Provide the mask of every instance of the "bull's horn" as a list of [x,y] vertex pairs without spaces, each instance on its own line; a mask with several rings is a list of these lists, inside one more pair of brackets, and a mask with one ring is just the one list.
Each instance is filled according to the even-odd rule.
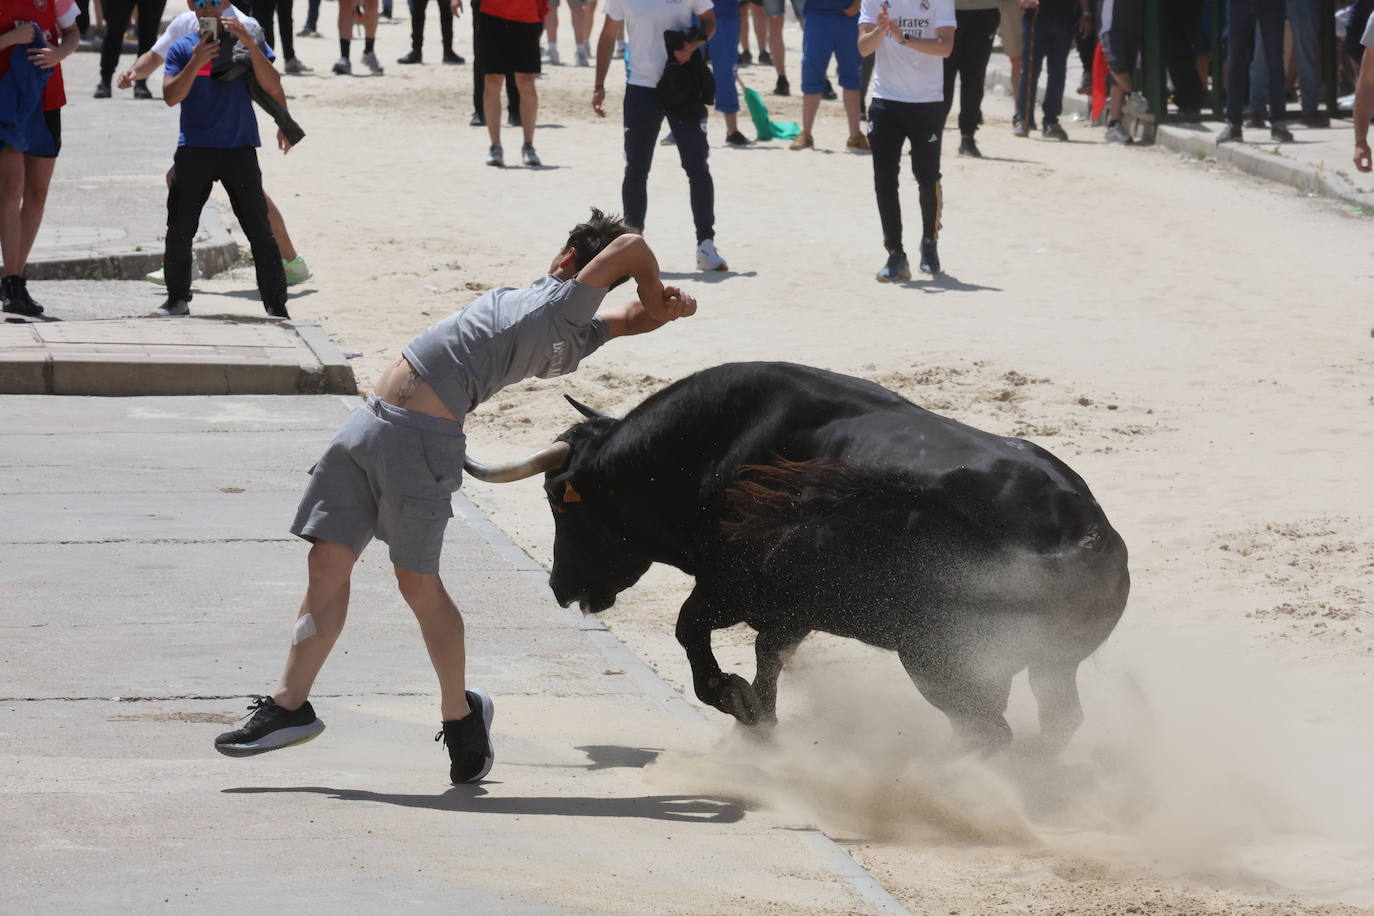
[[486,465],[469,458],[465,458],[464,468],[467,473],[478,480],[490,483],[505,483],[517,481],[545,472],[561,468],[567,464],[571,453],[571,444],[560,441],[543,448],[522,459],[502,464]]
[[607,418],[615,420],[620,418],[608,413],[602,412],[583,404],[569,395],[564,394],[565,399],[581,414],[588,419]]

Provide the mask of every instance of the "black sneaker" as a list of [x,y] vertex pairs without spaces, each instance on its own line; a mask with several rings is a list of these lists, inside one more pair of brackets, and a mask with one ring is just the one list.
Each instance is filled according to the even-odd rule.
[[1293,135],[1283,122],[1271,122],[1270,134],[1271,140],[1280,143],[1291,143],[1296,141]]
[[106,99],[111,98],[112,94],[111,87],[108,82],[102,81],[98,83],[94,93],[94,98],[99,99]]
[[822,100],[836,100],[838,97],[830,81],[827,79],[822,95]]
[[146,80],[136,80],[133,89],[133,98],[140,100],[149,100],[154,97],[148,86]]
[[165,317],[186,316],[190,315],[189,304],[187,300],[174,299],[169,297],[162,305],[147,314],[147,317]]
[[885,266],[877,272],[876,279],[880,282],[893,282],[899,280],[910,280],[911,274],[908,259],[904,252],[899,251],[890,253]]
[[1069,137],[1064,128],[1057,122],[1051,122],[1044,125],[1042,131],[1043,138],[1063,141],[1068,141]]
[[273,318],[289,319],[290,317],[285,304],[270,305],[265,304],[264,307],[267,314]]
[[413,49],[405,55],[397,59],[397,64],[407,65],[422,64],[422,53],[417,49]]
[[451,49],[447,49],[443,52],[442,63],[449,65],[462,65],[466,63],[465,59]]
[[33,299],[27,289],[27,278],[21,275],[16,278],[17,293],[20,299],[25,305],[27,309],[31,310],[35,314],[42,314],[44,311],[44,307]]
[[312,705],[307,701],[294,711],[287,710],[280,706],[269,696],[256,696],[247,708],[254,715],[246,725],[234,731],[222,734],[215,739],[215,748],[222,754],[233,757],[245,757],[300,744],[313,739],[324,730],[325,725],[315,714]]
[[1216,141],[1218,144],[1230,142],[1243,142],[1243,129],[1240,123],[1227,123],[1218,135]]
[[920,270],[933,275],[940,273],[940,265],[937,248],[936,240],[931,238],[924,238],[920,246],[921,255],[920,264]]
[[757,60],[758,64],[764,66],[771,66],[773,62],[770,53],[767,51],[760,51]]
[[790,85],[788,79],[784,76],[779,76],[773,91],[773,95],[786,97],[790,95]]
[[750,50],[744,50],[739,53],[737,60],[738,65],[743,66],[749,66],[752,62],[752,56]]
[[0,281],[0,297],[3,301],[0,310],[6,313],[16,314],[27,317],[36,317],[42,314],[44,308],[25,296],[22,285],[23,278],[16,275],[3,277]]
[[982,158],[982,154],[976,144],[974,137],[970,135],[962,135],[957,154],[961,156],[965,156],[975,158]]
[[494,754],[490,739],[490,729],[494,714],[494,705],[491,698],[484,690],[478,688],[465,692],[471,712],[461,719],[444,721],[435,741],[443,741],[448,749],[451,762],[450,778],[454,785],[479,782],[490,770],[494,761]]
[[483,127],[487,125],[483,114],[475,112],[470,116],[469,127]]
[[521,116],[516,112],[509,112],[506,124],[509,127],[521,127],[522,123]]
[[737,130],[725,136],[725,141],[727,145],[738,147],[749,146],[752,142],[741,132]]

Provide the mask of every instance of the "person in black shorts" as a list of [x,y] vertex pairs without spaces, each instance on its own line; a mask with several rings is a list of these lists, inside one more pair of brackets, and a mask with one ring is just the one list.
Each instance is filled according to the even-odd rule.
[[1101,41],[1112,79],[1108,105],[1108,125],[1105,139],[1109,142],[1133,144],[1133,136],[1120,124],[1125,97],[1132,91],[1132,76],[1141,48],[1143,21],[1140,0],[1104,0],[1101,9]]
[[541,71],[539,42],[543,31],[543,18],[540,14],[538,0],[484,0],[480,11],[475,14],[481,21],[476,28],[477,44],[475,53],[483,71],[483,111],[491,143],[486,163],[495,167],[505,167],[504,155],[500,137],[501,88],[508,74],[513,74],[519,94],[520,124],[523,132],[522,161],[526,167],[539,167],[541,163],[533,145],[538,103],[535,76]]

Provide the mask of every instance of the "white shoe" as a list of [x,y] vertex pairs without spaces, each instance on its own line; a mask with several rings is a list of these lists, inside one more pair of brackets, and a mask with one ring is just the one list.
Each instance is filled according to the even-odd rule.
[[585,44],[581,44],[576,47],[575,58],[576,66],[581,67],[587,67],[591,66],[591,56],[589,46]]
[[374,52],[363,53],[362,59],[363,63],[369,68],[372,74],[377,75],[382,75],[384,70],[379,60]]
[[[157,285],[166,286],[165,269],[160,268],[146,275],[145,279]],[[193,254],[192,261],[191,280],[195,281],[203,276],[198,264],[198,258]]]
[[626,46],[624,41],[620,39],[617,39],[615,45],[614,55],[616,59],[621,59],[625,56]]
[[717,250],[712,239],[700,241],[696,253],[697,268],[704,271],[723,271],[728,270],[728,263]]
[[551,66],[560,66],[560,57],[558,49],[554,46],[549,46],[546,50],[543,56],[543,62]]

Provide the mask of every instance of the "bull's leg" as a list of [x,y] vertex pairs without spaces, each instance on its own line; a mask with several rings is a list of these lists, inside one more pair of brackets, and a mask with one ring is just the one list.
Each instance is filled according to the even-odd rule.
[[777,683],[782,669],[782,654],[795,648],[811,630],[804,628],[779,626],[760,631],[755,642],[756,662],[756,675],[753,686],[758,698],[761,710],[759,718],[764,722],[776,722]]
[[954,732],[955,742],[964,749],[986,754],[1002,749],[1012,741],[1012,732],[1004,717],[1011,686],[1012,675],[980,670],[976,663],[953,650],[901,649],[898,654],[911,679],[925,698],[948,717]]
[[1028,679],[1039,709],[1041,749],[1049,755],[1056,755],[1065,747],[1084,719],[1076,683],[1078,660],[1037,661],[1029,667]]
[[762,709],[759,699],[752,686],[740,676],[722,672],[711,648],[711,630],[741,622],[742,617],[723,612],[703,597],[703,589],[699,584],[681,608],[676,627],[677,639],[684,649],[692,671],[695,694],[702,702],[726,712],[748,726],[756,724]]

